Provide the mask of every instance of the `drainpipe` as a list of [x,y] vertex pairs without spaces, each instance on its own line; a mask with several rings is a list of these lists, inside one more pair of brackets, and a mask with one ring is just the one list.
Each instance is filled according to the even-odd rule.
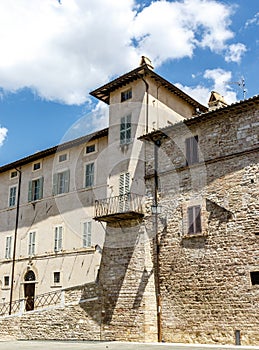
[[158,342],[162,342],[162,323],[161,306],[160,283],[160,266],[159,251],[160,249],[158,235],[158,216],[159,212],[158,201],[158,150],[161,145],[161,140],[156,140],[154,143],[154,183],[155,187],[154,192],[154,197],[155,219],[155,279],[156,283],[157,311],[157,320],[158,338]]
[[14,235],[14,243],[13,254],[12,263],[11,282],[10,296],[9,309],[9,315],[11,315],[12,309],[12,303],[14,284],[14,274],[16,255],[16,249],[17,235],[19,219],[20,200],[21,184],[21,178],[22,174],[20,170],[18,169],[14,169],[19,172],[18,189],[17,201],[16,214],[15,228]]

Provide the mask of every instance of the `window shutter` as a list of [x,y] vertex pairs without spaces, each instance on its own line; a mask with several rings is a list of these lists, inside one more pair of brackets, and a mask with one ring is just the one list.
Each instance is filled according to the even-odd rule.
[[191,138],[187,138],[189,139],[186,139],[186,161],[187,165],[191,163]]
[[91,238],[92,224],[93,223],[89,222],[87,224],[87,246],[90,247],[91,245]]
[[194,136],[193,140],[192,144],[193,142],[193,148],[192,161],[193,163],[197,163],[198,161],[198,136],[196,136],[198,135]]
[[193,211],[193,207],[189,207],[191,208],[188,208],[188,232],[189,234],[193,234],[194,232],[194,220]]
[[201,224],[201,210],[200,206],[196,206],[195,209],[195,215],[196,229],[196,233],[200,233],[202,231]]
[[58,250],[62,250],[62,237],[63,239],[62,235],[62,231],[63,229],[60,225],[59,229],[59,233],[58,246]]
[[32,200],[32,181],[29,181],[28,188],[28,202],[31,202]]
[[55,252],[58,251],[58,227],[55,227],[55,237],[54,246],[54,250]]
[[131,139],[131,115],[128,115],[126,119],[127,120],[126,125],[126,142],[129,143],[130,143]]
[[43,185],[44,179],[42,176],[39,180],[39,199],[42,199],[43,197]]
[[58,193],[58,175],[56,172],[53,176],[53,195],[57,195]]
[[70,176],[70,170],[68,169],[64,174],[65,181],[64,186],[64,191],[65,193],[69,192],[69,188]]

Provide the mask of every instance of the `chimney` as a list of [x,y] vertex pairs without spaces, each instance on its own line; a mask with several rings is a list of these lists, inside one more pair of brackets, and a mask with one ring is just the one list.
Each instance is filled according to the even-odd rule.
[[228,106],[228,105],[224,99],[224,97],[218,93],[214,91],[212,91],[210,97],[208,104],[209,108],[209,111],[212,111],[217,109],[220,108]]
[[144,56],[142,56],[141,59],[140,66],[144,66],[144,65],[148,67],[148,68],[153,70],[154,68],[151,61],[148,57]]

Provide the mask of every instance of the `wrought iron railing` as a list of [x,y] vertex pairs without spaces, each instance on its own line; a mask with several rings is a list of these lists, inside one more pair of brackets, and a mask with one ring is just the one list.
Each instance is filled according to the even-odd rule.
[[143,214],[143,196],[131,193],[121,195],[107,198],[95,201],[95,217],[99,217],[121,213],[132,212]]
[[[47,308],[52,306],[61,305],[62,301],[62,296],[63,290],[58,290],[60,291],[56,291],[35,296],[33,299],[33,297],[29,297],[22,299],[16,300],[11,303],[11,313],[12,315],[17,314],[21,314],[26,311],[38,310],[43,308]],[[10,305],[9,301],[4,303],[0,303],[0,317],[9,315],[10,309]]]

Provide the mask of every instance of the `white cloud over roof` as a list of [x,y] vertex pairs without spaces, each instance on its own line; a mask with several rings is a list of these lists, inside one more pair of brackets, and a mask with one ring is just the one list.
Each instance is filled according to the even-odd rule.
[[[35,0],[31,1],[23,0],[2,0],[0,4],[0,31],[1,45],[0,68],[0,85],[4,90],[15,91],[25,87],[31,88],[36,91],[38,95],[47,100],[54,100],[69,104],[80,104],[87,101],[89,91],[97,86],[106,82],[114,76],[137,66],[141,55],[148,55],[157,66],[169,59],[192,57],[196,48],[208,48],[212,51],[223,54],[227,47],[227,42],[234,35],[229,28],[233,8],[215,0],[154,1],[150,4],[136,12],[136,5],[133,0],[62,0],[61,4],[55,0]],[[226,60],[239,62],[246,49],[239,44],[229,46]]]
[[0,125],[0,147],[2,146],[7,136],[7,134],[8,130],[4,127],[1,127]]

